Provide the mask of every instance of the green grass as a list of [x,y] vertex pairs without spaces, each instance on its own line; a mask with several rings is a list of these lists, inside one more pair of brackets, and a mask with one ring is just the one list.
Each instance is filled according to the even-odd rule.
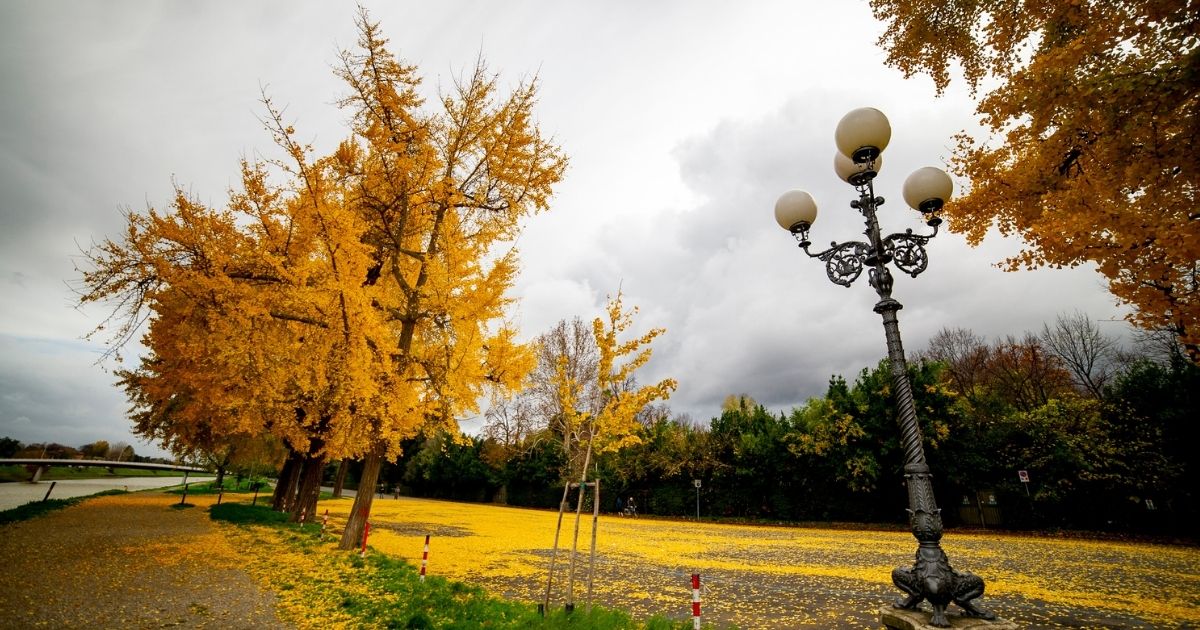
[[[124,468],[116,468],[111,474],[106,468],[90,466],[79,469],[68,466],[51,466],[43,474],[40,479],[44,481],[128,477],[177,476],[182,473],[171,471],[164,471]],[[31,478],[31,474],[24,466],[18,465],[0,466],[0,482],[22,482],[27,481]]]
[[24,521],[61,509],[74,505],[92,497],[111,495],[127,494],[122,490],[108,490],[91,495],[62,499],[53,499],[28,503],[8,510],[0,511],[0,525]]
[[[506,600],[490,595],[480,588],[433,575],[421,582],[416,566],[374,551],[364,559],[355,553],[345,553],[343,577],[353,582],[344,586],[332,582],[322,585],[322,589],[331,589],[338,606],[364,627],[411,629],[433,628],[463,630],[481,628],[563,630],[571,629],[618,630],[689,630],[692,626],[691,620],[673,621],[658,617],[642,621],[633,620],[627,613],[596,606],[586,612],[582,604],[571,614],[558,609],[543,618],[534,604]],[[288,516],[271,510],[268,506],[253,506],[243,503],[224,503],[210,507],[211,518],[243,525],[256,524],[278,528],[277,535],[288,545],[302,553],[332,553],[321,545],[319,528],[313,527],[302,530],[287,522]],[[280,583],[280,588],[289,589],[296,585]]]
[[272,510],[269,506],[263,505],[254,506],[244,503],[227,502],[220,505],[210,506],[210,517],[215,520],[219,520],[239,524],[283,525],[288,522],[288,514]]
[[[189,482],[187,491],[188,495],[199,494],[217,495],[221,490],[215,484],[215,480],[195,483]],[[243,479],[239,484],[231,477],[227,477],[224,481],[224,493],[248,493],[253,492],[252,479]],[[268,497],[272,490],[265,480],[258,479],[260,499],[265,493]],[[167,491],[174,494],[183,494],[182,486],[178,486]]]
[[395,597],[390,601],[354,594],[344,594],[341,598],[341,607],[368,627],[393,628],[531,628],[558,629],[574,628],[663,630],[690,627],[690,623],[673,623],[657,617],[642,624],[634,621],[626,613],[597,607],[588,612],[581,605],[572,615],[559,610],[542,619],[533,605],[505,600],[490,596],[480,588],[432,576],[421,582],[418,571],[405,561],[375,553],[359,561],[372,567],[372,589],[387,592]]

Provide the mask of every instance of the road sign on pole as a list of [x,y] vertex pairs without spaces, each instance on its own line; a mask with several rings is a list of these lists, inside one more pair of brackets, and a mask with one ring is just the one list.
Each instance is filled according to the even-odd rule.
[[1024,485],[1028,497],[1030,494],[1028,485],[1030,481],[1029,475],[1027,470],[1018,470],[1018,478]]

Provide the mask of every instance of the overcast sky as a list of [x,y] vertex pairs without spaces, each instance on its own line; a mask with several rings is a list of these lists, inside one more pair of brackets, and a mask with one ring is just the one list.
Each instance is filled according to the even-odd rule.
[[[847,205],[855,193],[832,172],[833,129],[846,110],[871,105],[886,112],[894,130],[876,192],[890,199],[880,217],[886,231],[923,227],[899,197],[900,184],[915,167],[944,164],[955,131],[974,128],[973,103],[960,85],[938,99],[927,77],[907,79],[885,65],[875,42],[881,30],[865,2],[527,1],[513,2],[365,2],[399,57],[420,67],[430,96],[483,56],[507,85],[537,74],[542,88],[537,112],[542,129],[562,145],[572,162],[549,211],[531,219],[518,243],[525,267],[515,289],[523,334],[530,339],[564,318],[598,316],[607,295],[621,288],[628,304],[641,306],[638,326],[667,328],[640,380],[679,379],[670,407],[701,422],[713,417],[727,394],[746,393],[773,410],[785,410],[823,392],[831,374],[854,375],[887,354],[874,293],[863,278],[849,289],[828,282],[822,263],[806,258],[773,220],[773,201],[788,188],[806,188],[822,209],[811,236],[817,245],[859,238],[862,219]],[[320,149],[344,138],[346,115],[331,104],[344,90],[329,70],[339,49],[355,44],[354,5],[346,2],[54,2],[11,0],[0,4],[0,361],[0,434],[28,442],[55,441],[75,446],[99,439],[131,441],[141,454],[157,451],[130,435],[123,395],[112,385],[114,363],[96,364],[103,347],[82,337],[103,318],[100,310],[78,311],[71,290],[79,247],[121,232],[123,211],[167,206],[174,180],[208,203],[219,206],[237,180],[239,157],[275,154],[259,122],[261,87]],[[1018,247],[995,236],[974,250],[957,234],[943,234],[930,244],[930,269],[916,280],[898,273],[895,289],[906,349],[917,352],[942,327],[966,327],[990,339],[1037,329],[1060,313],[1082,310],[1116,336],[1126,333],[1119,308],[1091,268],[1004,273],[992,265]]]

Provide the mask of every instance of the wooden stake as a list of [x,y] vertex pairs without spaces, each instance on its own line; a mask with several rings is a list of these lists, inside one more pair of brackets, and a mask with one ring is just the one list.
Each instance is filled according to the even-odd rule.
[[574,535],[571,552],[566,607],[568,612],[573,611],[574,607],[573,593],[575,564],[579,531],[582,507],[587,484],[586,479],[587,469],[590,464],[590,457],[592,449],[592,440],[589,439],[581,474],[577,504]]
[[594,488],[593,499],[593,514],[591,544],[588,571],[587,585],[586,608],[589,613],[591,610],[597,537],[598,525],[598,519],[600,500],[600,481],[598,475],[593,484]]
[[564,510],[571,485],[569,482],[564,487],[563,495],[559,505],[559,510],[549,572],[543,605],[543,615],[549,608],[549,602],[555,568],[560,533]]

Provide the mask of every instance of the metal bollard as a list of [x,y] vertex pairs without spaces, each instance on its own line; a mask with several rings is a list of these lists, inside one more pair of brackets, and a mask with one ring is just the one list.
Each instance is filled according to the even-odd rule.
[[426,534],[425,539],[422,560],[420,571],[420,581],[424,582],[425,578],[430,546],[429,544],[430,540],[430,535]]

